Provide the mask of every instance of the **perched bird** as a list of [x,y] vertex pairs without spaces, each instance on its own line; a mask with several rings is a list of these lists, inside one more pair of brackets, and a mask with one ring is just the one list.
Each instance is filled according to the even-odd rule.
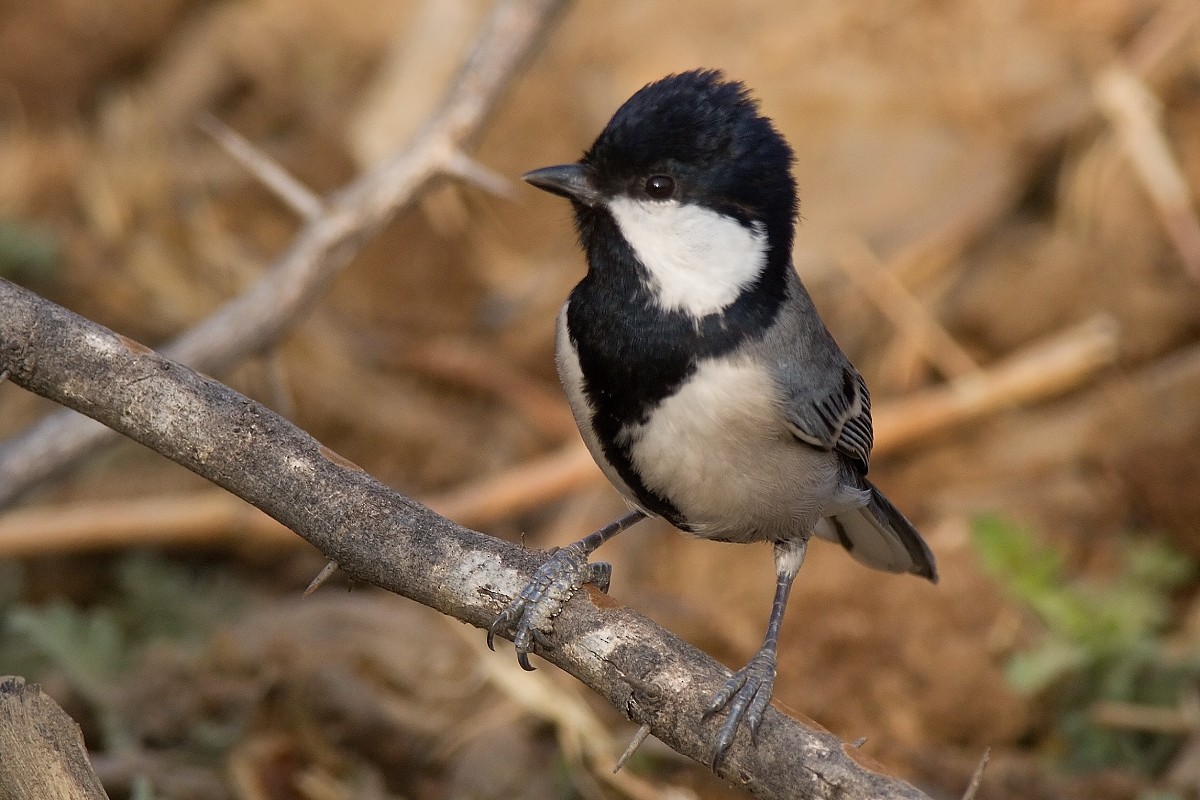
[[607,591],[610,567],[588,563],[588,555],[605,541],[646,516],[661,517],[685,532],[716,541],[772,543],[778,581],[763,646],[713,697],[706,717],[728,710],[715,739],[714,766],[723,757],[744,718],[755,738],[774,685],[778,633],[791,586],[813,534],[838,543],[870,568],[937,579],[933,555],[917,531],[866,477],[873,439],[868,387],[826,329],[791,262],[798,205],[791,149],[742,84],[711,70],[674,74],[642,88],[624,103],[579,162],[535,170],[523,176],[531,185],[569,199],[589,270],[562,308],[557,321],[556,357],[559,374],[584,441],[598,465],[634,511],[552,556],[521,594],[500,613],[488,634],[512,631],[522,667],[534,640],[544,643],[556,613],[582,583],[594,582]]

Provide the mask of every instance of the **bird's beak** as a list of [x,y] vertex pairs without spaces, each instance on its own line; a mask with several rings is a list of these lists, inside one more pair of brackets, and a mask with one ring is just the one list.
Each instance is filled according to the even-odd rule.
[[589,206],[596,206],[603,203],[604,197],[595,186],[586,168],[578,163],[547,167],[531,171],[522,176],[525,181],[538,188],[579,202]]

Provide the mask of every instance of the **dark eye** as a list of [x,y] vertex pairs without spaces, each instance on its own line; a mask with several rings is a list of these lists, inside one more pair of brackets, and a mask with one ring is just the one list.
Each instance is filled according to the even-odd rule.
[[675,181],[670,176],[662,175],[653,175],[648,178],[645,183],[645,189],[646,193],[651,199],[660,200],[665,200],[671,198],[675,190]]

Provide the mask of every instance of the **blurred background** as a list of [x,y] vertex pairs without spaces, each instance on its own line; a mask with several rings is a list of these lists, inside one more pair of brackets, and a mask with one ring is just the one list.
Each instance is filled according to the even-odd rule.
[[[1200,798],[1200,288],[1200,4],[1192,0],[929,0],[669,3],[580,1],[569,8],[501,102],[474,155],[515,184],[509,199],[445,183],[379,234],[278,346],[219,378],[277,410],[387,483],[485,532],[540,548],[568,543],[619,513],[623,506],[581,452],[553,372],[552,333],[556,309],[583,272],[566,203],[516,183],[524,170],[576,159],[623,100],[646,82],[689,67],[718,67],[751,86],[796,150],[802,214],[794,259],[828,324],[872,386],[878,439],[872,477],[924,532],[939,560],[941,584],[869,572],[832,545],[815,547],[799,578],[783,631],[775,696],[939,798],[959,798],[986,747],[992,753],[979,798]],[[112,798],[734,798],[742,793],[651,741],[617,779],[607,774],[634,728],[571,678],[549,668],[515,678],[511,648],[488,654],[481,633],[400,598],[334,580],[306,600],[298,595],[325,562],[309,547],[164,459],[126,441],[28,494],[0,516],[0,672],[38,681],[79,723]],[[300,221],[197,127],[217,117],[320,194],[335,190],[405,143],[438,102],[491,6],[482,0],[154,0],[0,2],[0,274],[148,345],[166,342],[251,285],[299,230]],[[773,589],[770,549],[692,541],[665,525],[646,525],[600,551],[615,567],[612,594],[736,669],[759,646]],[[10,384],[0,384],[0,440],[16,434],[54,408]]]

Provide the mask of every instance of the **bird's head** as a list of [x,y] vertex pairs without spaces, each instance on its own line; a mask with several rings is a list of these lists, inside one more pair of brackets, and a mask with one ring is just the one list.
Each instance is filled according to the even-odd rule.
[[[589,259],[589,274],[615,279],[637,277],[624,291],[638,295],[645,289],[658,308],[698,319],[722,312],[747,292],[780,292],[779,277],[789,270],[797,202],[790,147],[740,82],[725,80],[719,71],[699,70],[672,75],[643,87],[621,106],[596,140],[577,163],[538,169],[523,176],[532,185],[572,200],[579,236]],[[768,274],[777,280],[763,283]]]
[[725,80],[718,70],[698,70],[672,75],[643,87],[622,105],[584,156],[577,163],[534,170],[523,177],[532,185],[573,200],[583,230],[588,216],[596,209],[654,213],[671,206],[689,206],[734,220],[744,227],[761,226],[773,246],[789,253],[797,206],[796,186],[791,171],[794,153],[741,82]]

